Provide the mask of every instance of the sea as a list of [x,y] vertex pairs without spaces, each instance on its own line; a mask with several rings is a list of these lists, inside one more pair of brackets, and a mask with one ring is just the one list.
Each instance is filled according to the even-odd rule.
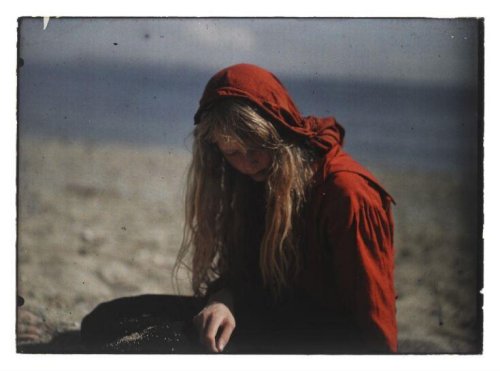
[[[161,146],[189,151],[191,144],[190,134],[193,128],[193,116],[206,83],[212,73],[183,66],[172,67],[117,64],[56,63],[48,65],[20,62],[18,69],[18,134],[20,142],[26,137],[52,138],[69,141],[84,141],[94,143],[107,143],[116,142],[140,146]],[[479,82],[476,86],[435,84],[431,82],[370,80],[362,81],[328,78],[313,74],[307,77],[279,76],[303,115],[332,116],[346,129],[345,149],[358,160],[367,166],[394,171],[434,171],[477,175],[482,163],[482,88]]]

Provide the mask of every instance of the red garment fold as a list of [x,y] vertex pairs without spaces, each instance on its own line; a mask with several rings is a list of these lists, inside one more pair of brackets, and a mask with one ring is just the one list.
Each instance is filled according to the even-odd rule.
[[280,130],[308,141],[323,155],[315,178],[311,193],[304,208],[304,233],[303,239],[304,265],[300,286],[322,306],[328,308],[332,315],[350,319],[360,330],[360,334],[369,349],[385,352],[397,350],[397,335],[394,274],[393,220],[391,210],[392,198],[372,174],[343,151],[342,147],[345,130],[333,117],[321,118],[313,116],[302,116],[283,85],[273,74],[257,66],[246,64],[239,64],[224,69],[215,74],[207,84],[195,117],[195,123],[199,122],[201,114],[221,99],[232,98],[245,99],[257,108]]

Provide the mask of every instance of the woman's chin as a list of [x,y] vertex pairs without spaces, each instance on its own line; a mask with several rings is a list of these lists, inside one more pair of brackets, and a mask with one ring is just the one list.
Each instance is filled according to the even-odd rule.
[[267,177],[267,173],[265,172],[260,172],[253,175],[249,175],[251,179],[255,181],[256,182],[261,182],[265,181]]

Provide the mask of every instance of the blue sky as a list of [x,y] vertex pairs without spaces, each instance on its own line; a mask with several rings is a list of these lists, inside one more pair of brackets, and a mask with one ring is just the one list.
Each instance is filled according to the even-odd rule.
[[283,19],[242,19],[158,18],[154,19],[52,18],[44,31],[42,18],[26,19],[22,24],[21,54],[26,63],[57,64],[80,63],[130,65],[180,66],[213,72],[227,65],[244,61],[262,65],[279,75],[307,76],[312,75],[352,80],[380,80],[404,82],[427,82],[441,84],[470,84],[477,80],[477,24],[474,20],[454,19]]

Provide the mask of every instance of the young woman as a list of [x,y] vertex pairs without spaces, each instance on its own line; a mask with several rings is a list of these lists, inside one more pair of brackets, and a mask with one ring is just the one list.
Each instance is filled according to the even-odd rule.
[[[255,65],[239,64],[220,70],[207,84],[195,117],[193,160],[189,172],[184,239],[176,267],[186,264],[191,267],[194,298],[173,297],[148,299],[164,302],[148,303],[172,321],[193,322],[194,331],[187,324],[183,329],[192,343],[195,333],[205,349],[212,352],[263,353],[391,353],[397,350],[396,308],[393,278],[394,264],[392,199],[372,174],[352,159],[342,148],[344,129],[332,118],[303,117],[279,80],[271,73]],[[82,325],[82,333],[91,334],[105,313],[119,312],[119,305],[129,307],[132,299],[123,299],[110,310],[110,303],[97,309]],[[172,307],[183,308],[181,316],[173,315]],[[145,304],[128,314],[144,311]]]

